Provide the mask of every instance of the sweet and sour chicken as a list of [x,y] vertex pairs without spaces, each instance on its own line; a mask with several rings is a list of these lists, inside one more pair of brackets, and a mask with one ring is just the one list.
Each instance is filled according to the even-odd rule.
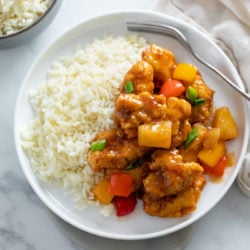
[[[227,155],[225,140],[236,138],[238,134],[237,126],[228,108],[224,106],[217,110],[214,109],[213,100],[214,91],[207,86],[197,68],[193,65],[186,63],[176,63],[174,54],[166,49],[153,44],[142,52],[141,60],[131,67],[120,86],[120,92],[115,101],[114,119],[115,129],[108,131],[100,131],[91,145],[88,155],[88,163],[93,170],[103,174],[103,179],[94,187],[93,192],[96,199],[105,204],[114,203],[117,215],[121,216],[132,212],[136,204],[136,199],[142,199],[144,211],[150,215],[164,217],[180,217],[195,210],[206,181],[205,174],[208,173],[217,176],[222,176],[227,163]],[[226,121],[227,127],[223,126]]]

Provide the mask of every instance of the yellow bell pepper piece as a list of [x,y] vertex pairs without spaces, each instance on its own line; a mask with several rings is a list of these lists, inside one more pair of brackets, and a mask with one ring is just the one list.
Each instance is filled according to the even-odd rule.
[[111,202],[114,197],[114,195],[109,193],[108,190],[110,182],[109,180],[105,179],[104,179],[100,181],[94,189],[93,194],[94,192],[95,199],[96,199],[102,203],[107,205],[111,203]]
[[186,63],[178,63],[176,67],[173,72],[173,79],[181,80],[186,81],[190,83],[192,83],[194,80],[197,72],[197,68],[194,65]]
[[210,167],[214,167],[219,161],[226,153],[226,148],[224,142],[220,141],[211,149],[207,149],[203,148],[198,154],[198,159],[204,164],[205,164]]
[[145,124],[140,125],[138,128],[138,142],[139,146],[151,147],[168,148],[171,146],[171,139],[172,123],[169,121],[162,121],[160,122],[153,122]]

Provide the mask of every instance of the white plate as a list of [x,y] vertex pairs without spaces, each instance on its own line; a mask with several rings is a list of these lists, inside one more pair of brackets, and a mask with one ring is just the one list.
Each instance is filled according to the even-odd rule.
[[28,98],[28,91],[37,85],[36,84],[45,80],[50,64],[64,56],[73,54],[78,44],[83,45],[92,41],[93,38],[103,38],[103,34],[123,35],[129,33],[126,28],[126,21],[160,21],[178,28],[183,31],[190,41],[193,46],[200,54],[209,55],[210,62],[217,67],[231,79],[240,82],[238,75],[232,64],[222,51],[207,37],[200,32],[189,25],[171,17],[152,12],[138,11],[129,11],[125,12],[113,13],[97,17],[82,23],[72,28],[53,43],[49,48],[45,50],[31,68],[26,77],[21,87],[16,106],[14,126],[16,148],[21,165],[26,176],[30,184],[36,193],[45,204],[57,215],[69,223],[80,229],[96,235],[116,239],[128,239],[126,240],[151,238],[171,233],[181,229],[192,223],[208,212],[224,195],[230,187],[237,175],[245,153],[248,140],[249,127],[246,115],[246,106],[241,97],[233,92],[231,88],[200,64],[189,54],[184,49],[179,43],[171,38],[160,35],[141,33],[150,42],[164,46],[174,52],[177,60],[185,61],[196,64],[201,72],[205,80],[210,87],[216,90],[215,99],[215,105],[218,106],[224,105],[229,106],[238,124],[240,133],[238,138],[227,144],[229,151],[234,151],[236,155],[237,165],[232,168],[228,168],[222,181],[217,183],[208,182],[203,191],[196,211],[182,218],[161,218],[149,216],[143,212],[142,204],[140,202],[133,214],[119,218],[114,215],[107,218],[102,216],[97,209],[92,208],[82,211],[75,210],[70,198],[65,196],[62,191],[40,181],[36,177],[33,172],[26,156],[23,152],[20,143],[20,131],[23,126],[34,117]]

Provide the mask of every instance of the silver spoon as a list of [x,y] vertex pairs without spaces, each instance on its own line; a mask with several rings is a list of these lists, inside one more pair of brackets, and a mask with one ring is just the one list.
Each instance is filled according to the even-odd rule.
[[242,96],[248,100],[249,102],[250,98],[250,97],[248,93],[244,92],[243,90],[230,80],[222,73],[221,72],[199,56],[192,48],[189,43],[189,42],[183,33],[175,27],[164,24],[152,23],[129,22],[128,22],[127,23],[127,29],[131,31],[146,32],[161,34],[168,35],[174,38],[179,41],[184,48],[188,51],[192,53],[195,58],[204,65],[211,69],[213,71],[218,75]]

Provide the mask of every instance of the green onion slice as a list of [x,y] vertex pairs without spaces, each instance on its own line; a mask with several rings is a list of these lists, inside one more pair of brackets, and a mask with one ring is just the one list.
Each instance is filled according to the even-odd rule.
[[204,103],[206,101],[202,98],[198,98],[194,100],[192,104],[195,106],[197,106]]
[[100,151],[104,149],[106,145],[106,140],[104,139],[96,141],[94,141],[91,145],[90,149],[92,152],[96,151]]
[[198,97],[198,93],[196,89],[191,86],[189,86],[186,91],[186,96],[192,105],[197,106],[204,103],[206,101],[202,98],[196,98]]
[[186,91],[186,96],[190,101],[192,104],[196,98],[197,98],[198,94],[197,90],[191,86],[189,86]]
[[134,90],[132,81],[130,81],[126,83],[125,86],[125,92],[128,94],[132,92],[134,91],[132,90]]
[[198,134],[198,128],[196,127],[197,128],[193,128],[191,132],[188,134],[187,138],[184,143],[184,149],[186,149],[196,138]]
[[133,169],[142,165],[143,161],[140,157],[139,159],[136,160],[131,162],[125,169],[125,170],[129,170]]

